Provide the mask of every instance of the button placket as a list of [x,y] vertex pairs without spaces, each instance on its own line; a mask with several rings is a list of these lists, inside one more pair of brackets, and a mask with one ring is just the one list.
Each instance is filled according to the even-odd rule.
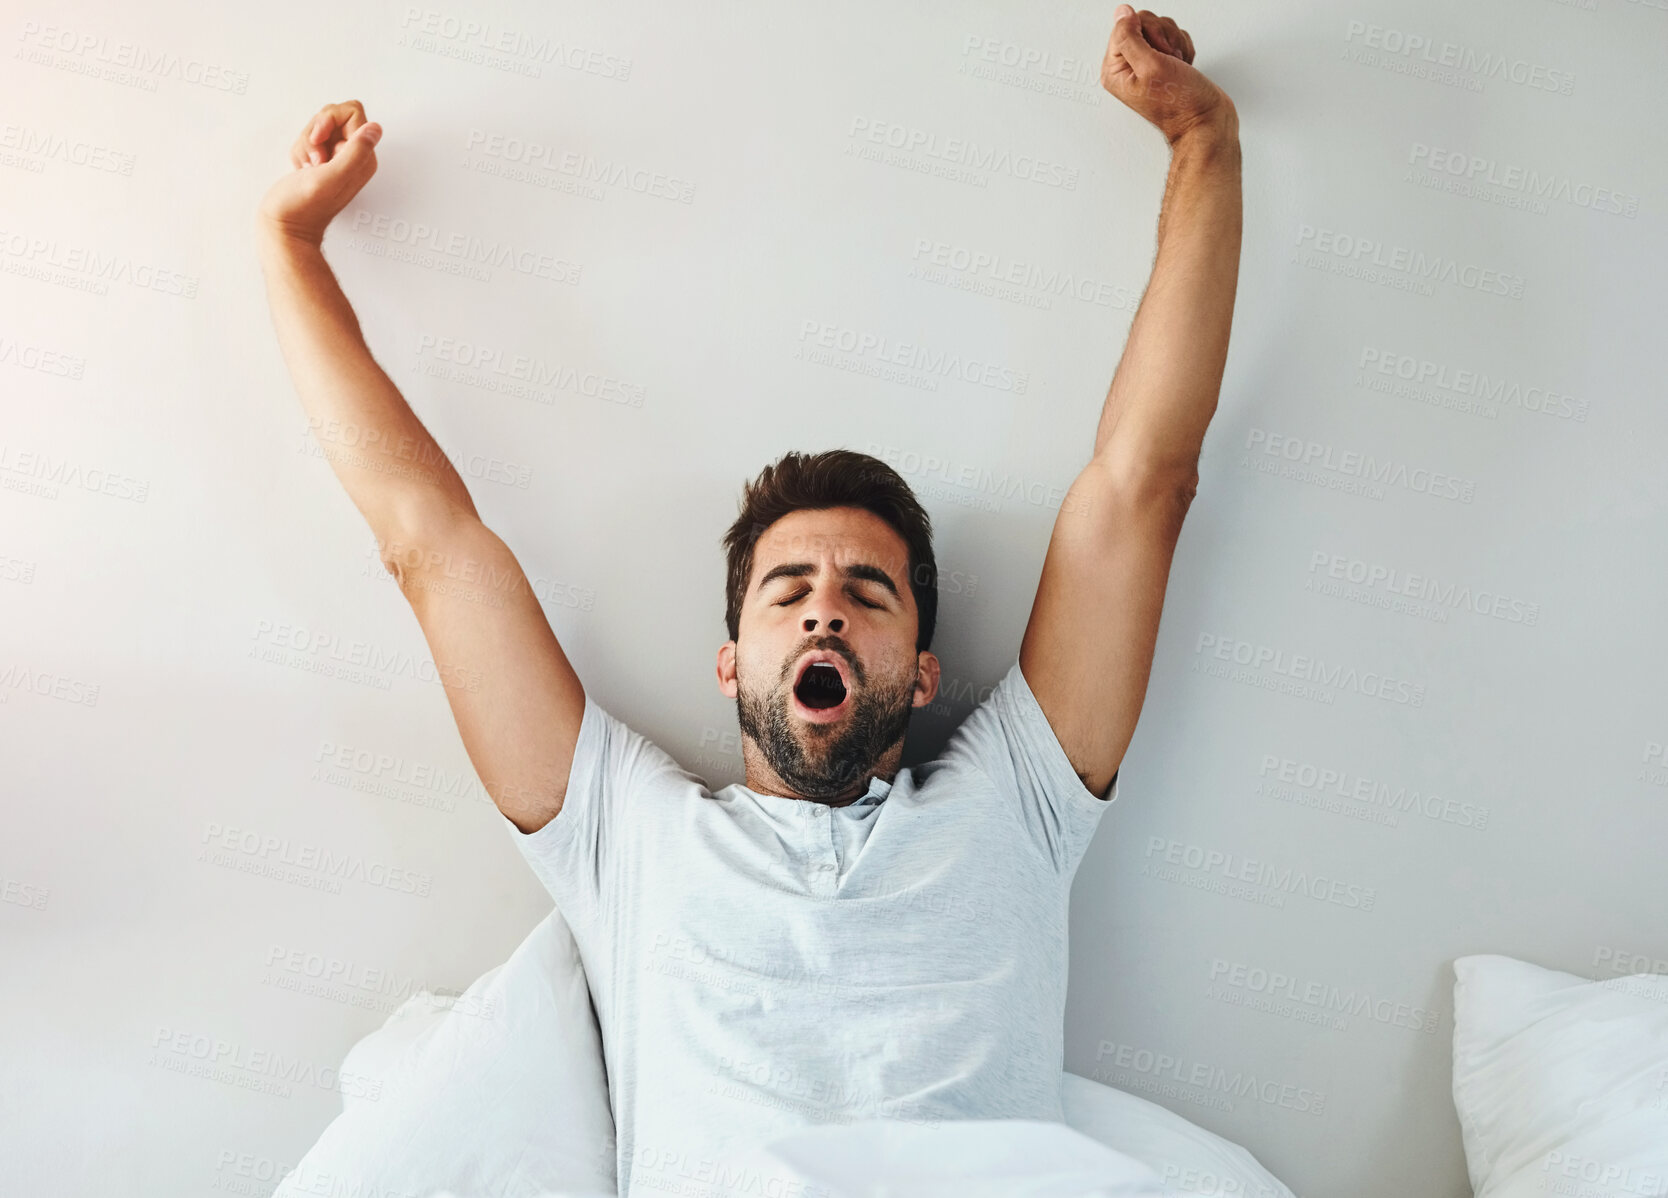
[[833,892],[837,881],[837,863],[833,846],[834,829],[832,816],[828,808],[819,804],[814,810],[812,822],[812,852],[813,862],[810,867],[812,885],[820,893],[825,895]]

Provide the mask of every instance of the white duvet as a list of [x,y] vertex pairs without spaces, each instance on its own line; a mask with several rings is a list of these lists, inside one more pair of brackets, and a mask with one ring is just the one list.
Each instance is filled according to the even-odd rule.
[[[927,1125],[876,1120],[801,1130],[675,1179],[678,1193],[766,1198],[1121,1198],[1173,1194],[1150,1167],[1063,1124],[1024,1120],[970,1120]],[[546,1191],[538,1198],[616,1198],[611,1191]],[[427,1198],[478,1198],[439,1190]]]
[[[272,1198],[356,1195],[407,1198],[615,1198],[615,1140],[600,1039],[576,945],[559,913],[553,911],[504,964],[488,972],[444,1011],[426,994],[415,996],[350,1050],[340,1072],[363,1083],[344,1089],[344,1109],[276,1190]],[[870,1121],[821,1125],[776,1136],[722,1160],[656,1167],[655,1190],[636,1185],[638,1195],[675,1193],[690,1198],[1113,1198],[1183,1193],[1192,1198],[1293,1198],[1246,1150],[1147,1100],[1068,1072],[1063,1079],[1065,1124],[1031,1120]]]
[[815,1127],[779,1137],[753,1152],[733,1158],[731,1181],[740,1182],[735,1194],[770,1192],[752,1189],[742,1171],[751,1170],[760,1179],[779,1179],[788,1194],[796,1184],[807,1198],[1129,1198],[1170,1193],[1153,1170],[1138,1160],[1103,1145],[1065,1124],[1025,1120],[968,1120],[927,1125],[879,1121]]

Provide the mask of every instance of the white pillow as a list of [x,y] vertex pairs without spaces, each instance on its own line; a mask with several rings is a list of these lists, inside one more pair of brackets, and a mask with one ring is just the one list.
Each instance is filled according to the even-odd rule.
[[1066,1123],[1104,1145],[1138,1159],[1154,1170],[1171,1191],[1208,1198],[1294,1198],[1291,1191],[1263,1167],[1248,1150],[1193,1123],[1159,1104],[1067,1071],[1063,1091]]
[[1456,958],[1453,1095],[1475,1198],[1542,1198],[1555,1194],[1632,1198],[1668,1193],[1668,975],[1640,974],[1597,982],[1504,956],[1484,954]]
[[553,910],[504,963],[483,975],[443,1011],[427,992],[410,998],[378,1029],[353,1046],[341,1067],[344,1109],[274,1192],[273,1198],[337,1194],[428,1195],[439,1189],[502,1198],[525,1198],[551,1191],[615,1192],[615,1137],[600,1038],[576,943],[559,910]]

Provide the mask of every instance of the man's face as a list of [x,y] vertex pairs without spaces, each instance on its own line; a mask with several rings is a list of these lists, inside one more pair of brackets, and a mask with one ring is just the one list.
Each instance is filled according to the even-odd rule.
[[[769,527],[756,544],[753,569],[741,610],[741,637],[720,651],[719,678],[725,693],[736,698],[741,732],[755,743],[780,785],[800,797],[825,801],[860,797],[881,759],[901,745],[913,708],[930,701],[937,679],[937,659],[915,651],[918,617],[909,583],[907,545],[887,523],[867,510],[845,507],[792,513]],[[733,649],[733,679],[727,679],[725,654]]]

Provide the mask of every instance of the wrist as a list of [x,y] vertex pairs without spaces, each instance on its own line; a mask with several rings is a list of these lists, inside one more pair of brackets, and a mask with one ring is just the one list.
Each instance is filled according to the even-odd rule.
[[256,223],[256,239],[257,251],[263,259],[322,254],[322,239],[260,214]]
[[1223,104],[1170,139],[1169,144],[1173,151],[1200,149],[1209,152],[1218,152],[1228,148],[1237,151],[1239,144],[1239,125],[1237,113],[1231,101],[1225,100]]

